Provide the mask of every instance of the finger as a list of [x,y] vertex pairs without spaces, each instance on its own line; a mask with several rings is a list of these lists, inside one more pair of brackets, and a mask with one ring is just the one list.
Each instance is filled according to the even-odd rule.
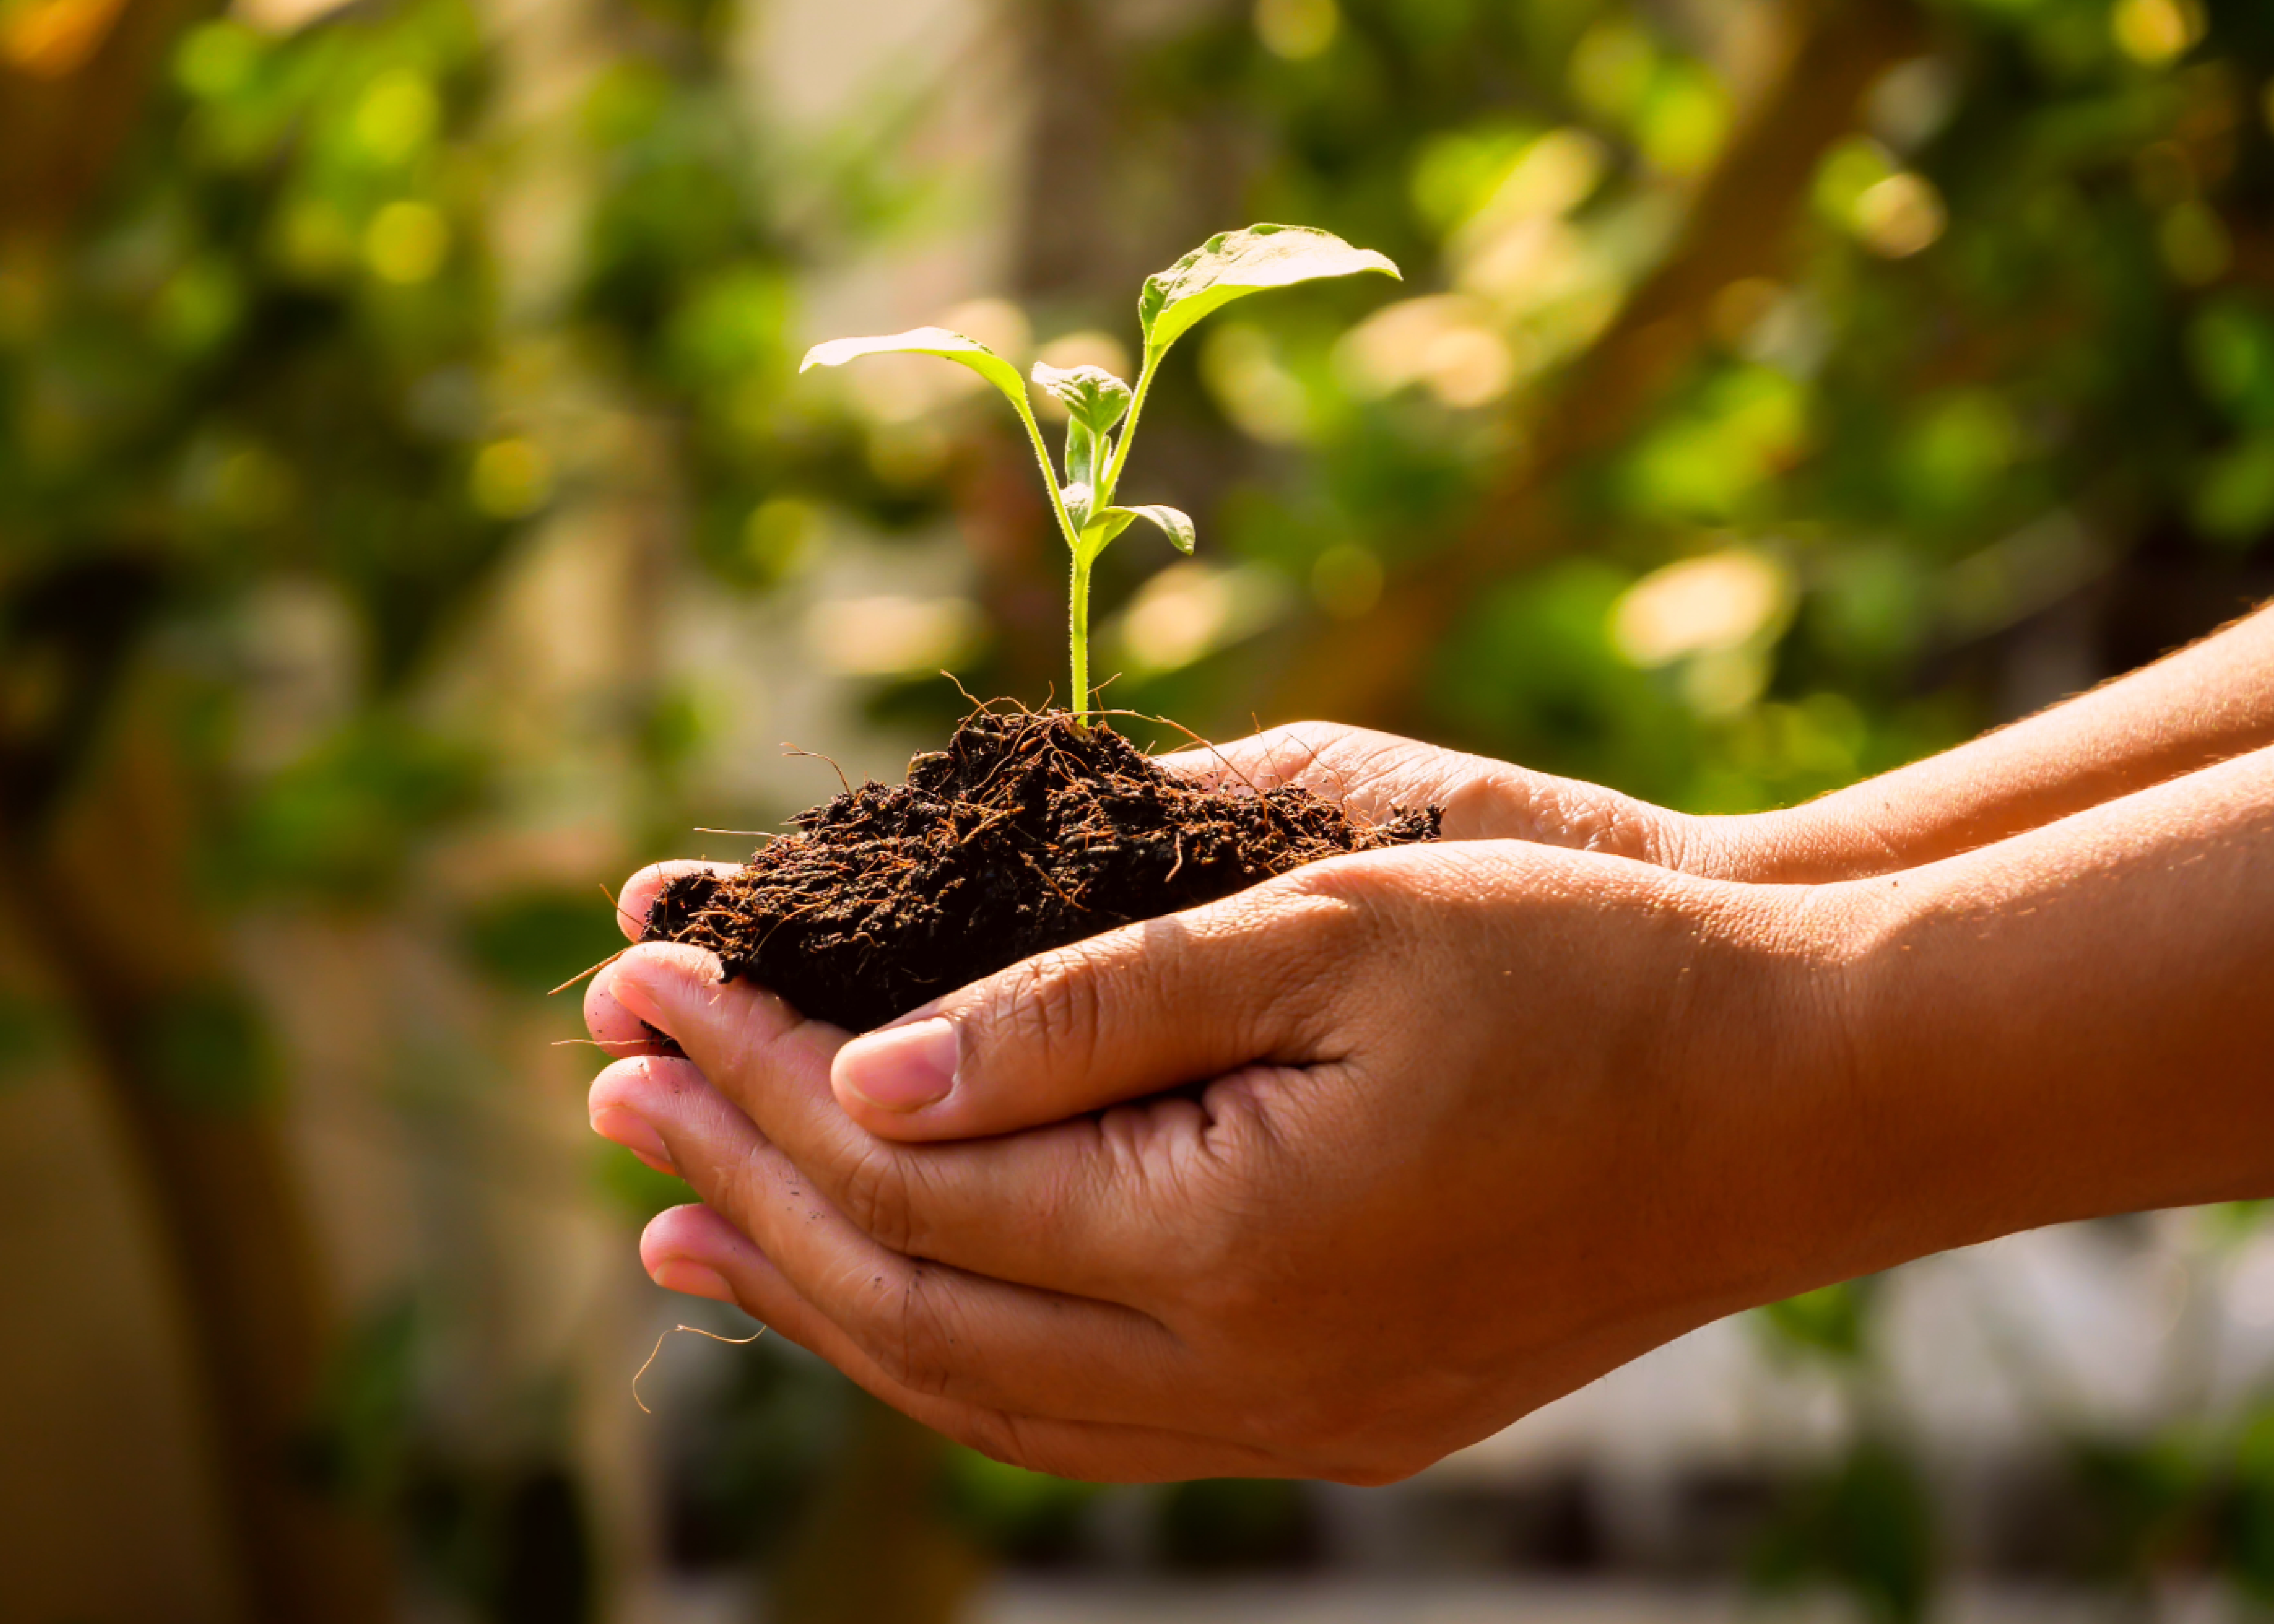
[[1216,1439],[1151,1426],[1070,1422],[963,1402],[917,1391],[893,1378],[838,1326],[805,1299],[784,1273],[714,1209],[703,1205],[668,1209],[651,1221],[640,1243],[643,1262],[659,1285],[735,1304],[770,1329],[825,1358],[877,1398],[960,1443],[1006,1462],[1058,1476],[1093,1481],[1152,1482],[1204,1477],[1282,1477],[1299,1474],[1291,1463],[1261,1450]]
[[[615,963],[609,961],[594,973],[584,993],[584,1014],[589,1034],[597,1046],[617,1057],[663,1051],[651,1026],[616,1002],[610,989]],[[631,876],[614,898],[618,926],[636,944],[641,938],[657,893],[673,879],[689,873],[731,873],[734,865],[689,860],[674,860],[648,866]]]
[[[1442,749],[1389,733],[1328,723],[1306,722],[1285,725],[1253,735],[1177,752],[1159,758],[1161,766],[1210,782],[1263,789],[1294,784],[1313,790],[1367,821],[1381,821],[1400,808],[1445,807],[1450,823],[1457,800],[1463,811],[1482,799],[1469,786],[1500,763]],[[1449,831],[1450,838],[1465,838],[1471,831]]]
[[627,880],[615,898],[616,919],[627,937],[635,942],[641,941],[655,897],[671,881],[689,874],[707,873],[722,876],[734,873],[741,865],[697,860],[670,860],[644,867]]
[[1377,929],[1373,911],[1327,872],[1398,854],[1391,851],[1331,860],[1185,913],[1130,925],[1026,960],[947,996],[913,1016],[846,1042],[833,1057],[832,1086],[847,1113],[872,1132],[906,1141],[1004,1134],[1202,1081],[1255,1064],[1301,1065],[1343,1057],[1347,1012],[1335,997]]
[[[696,1066],[810,1178],[836,1210],[885,1248],[1010,1282],[1148,1309],[1170,1300],[1192,1266],[1187,1216],[1207,1210],[1206,1192],[1224,1167],[1254,1165],[1240,1153],[1254,1127],[1253,1102],[1229,1087],[1206,1108],[1183,1098],[1163,1099],[1100,1119],[1088,1116],[1012,1137],[905,1146],[873,1134],[847,1115],[831,1087],[831,1059],[847,1041],[841,1030],[801,1020],[779,1000],[742,985],[712,985],[706,957],[651,945],[629,952],[621,962],[626,995],[679,1039]],[[596,1121],[595,1128],[650,1156],[657,1143]],[[649,1109],[679,1109],[667,1093],[649,1098]]]
[[898,1382],[933,1396],[1069,1419],[1146,1423],[1189,1390],[1200,1374],[1185,1349],[1156,1321],[1126,1306],[1043,1291],[903,1256],[877,1244],[831,1206],[806,1176],[687,1059],[642,1056],[614,1064],[595,1080],[590,1101],[596,1124],[624,1111],[654,1132],[673,1169],[768,1256],[810,1304],[840,1327]]
[[1264,787],[1293,783],[1314,790],[1368,823],[1385,820],[1398,809],[1435,806],[1442,810],[1442,836],[1449,840],[1507,838],[1660,861],[1671,837],[1662,811],[1599,786],[1555,777],[1492,759],[1449,750],[1397,735],[1332,723],[1298,722],[1243,738],[1160,757],[1162,766],[1209,779]]
[[611,961],[599,968],[586,985],[584,996],[584,1015],[588,1033],[596,1045],[613,1056],[621,1057],[637,1054],[664,1052],[656,1037],[656,1029],[625,1007],[615,997],[612,989],[616,961]]

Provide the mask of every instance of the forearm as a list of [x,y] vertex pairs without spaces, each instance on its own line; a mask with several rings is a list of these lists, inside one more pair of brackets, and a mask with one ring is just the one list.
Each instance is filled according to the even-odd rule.
[[1822,904],[1841,916],[1856,947],[1848,1021],[1854,1069],[1849,1146],[1862,1261],[1876,1264],[2056,1221],[2274,1192],[2274,752],[2270,748],[2148,789],[1986,849],[1898,876],[1824,889]]
[[1700,861],[1733,877],[1773,883],[1812,883],[1893,872],[1979,847],[2274,742],[2274,609],[2268,609],[2141,671],[1956,748],[1789,810],[1743,818],[1690,820]]

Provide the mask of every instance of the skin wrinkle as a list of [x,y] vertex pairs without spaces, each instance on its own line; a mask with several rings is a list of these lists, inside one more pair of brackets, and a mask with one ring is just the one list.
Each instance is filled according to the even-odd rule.
[[888,1250],[907,1254],[916,1253],[908,1185],[909,1154],[885,1142],[871,1139],[852,1146],[848,1158],[835,1177],[840,1196],[840,1207],[847,1220]]

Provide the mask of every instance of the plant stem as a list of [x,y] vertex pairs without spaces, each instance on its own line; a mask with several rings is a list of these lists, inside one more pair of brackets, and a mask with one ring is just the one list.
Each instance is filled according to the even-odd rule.
[[[1090,559],[1085,558],[1081,538],[1065,505],[1057,471],[1032,410],[1023,400],[1013,402],[1036,455],[1053,511],[1073,561],[1070,597],[1070,634],[1073,685],[1070,707],[1077,730],[1087,730],[1087,676],[1088,591]],[[1104,503],[1093,500],[1093,510]]]
[[1065,506],[1059,485],[1058,473],[1032,410],[1023,401],[1014,402],[1037,457],[1054,514],[1070,550],[1079,553],[1081,545],[1080,537]]
[[1088,643],[1089,572],[1094,560],[1077,545],[1073,555],[1070,590],[1071,697],[1070,705],[1077,729],[1086,731],[1088,705]]
[[1112,503],[1121,472],[1133,442],[1134,432],[1160,358],[1157,353],[1148,353],[1146,357],[1110,465],[1104,477],[1098,484],[1094,510],[1100,509]]

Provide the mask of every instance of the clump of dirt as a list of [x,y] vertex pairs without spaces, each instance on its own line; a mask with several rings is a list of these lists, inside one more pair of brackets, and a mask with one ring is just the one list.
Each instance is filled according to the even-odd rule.
[[1439,808],[1400,809],[1381,824],[1357,823],[1335,803],[1301,786],[1251,785],[1227,771],[1212,786],[1169,772],[1102,722],[1081,731],[1065,712],[997,714],[981,710],[959,726],[945,750],[915,756],[900,786],[867,783],[791,820],[799,832],[772,840],[732,875],[691,874],[668,883],[651,906],[645,939],[692,943],[718,953],[729,977],[748,978],[781,995],[805,1014],[859,1032],[884,1024],[935,996],[1029,956],[1122,925],[1208,902],[1320,858],[1438,838]]

